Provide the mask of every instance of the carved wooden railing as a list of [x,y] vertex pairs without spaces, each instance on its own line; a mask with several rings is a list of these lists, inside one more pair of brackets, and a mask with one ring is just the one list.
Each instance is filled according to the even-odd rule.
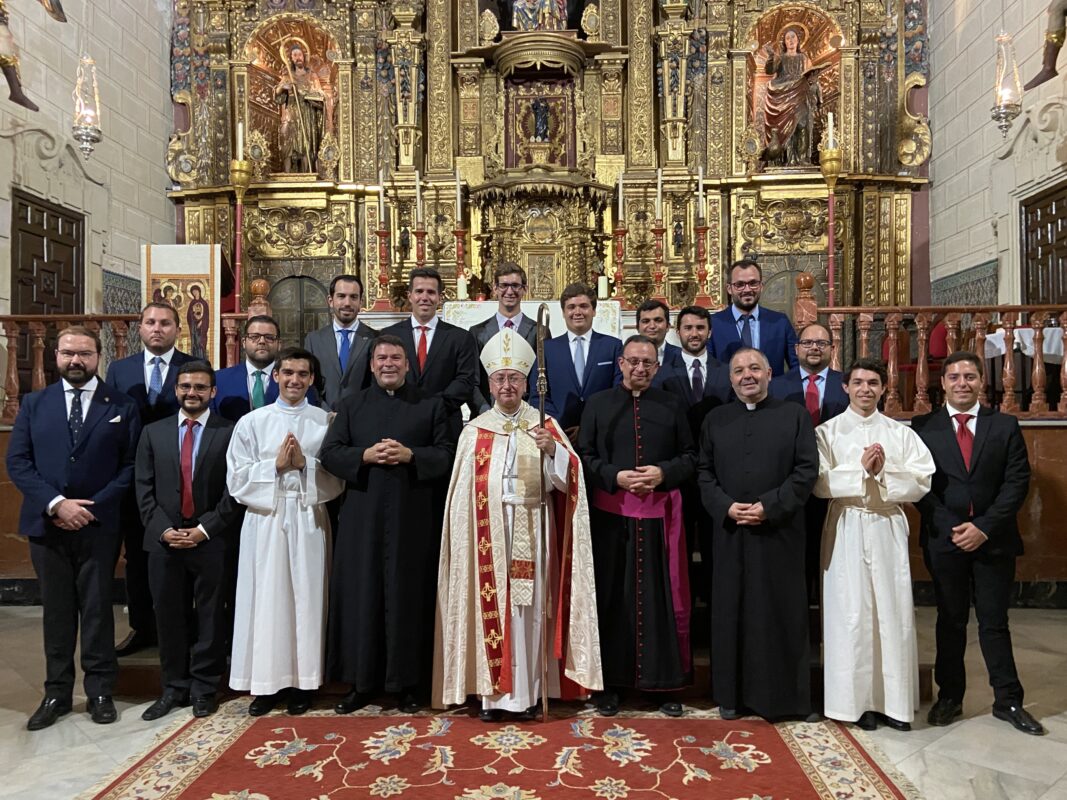
[[[929,350],[930,332],[940,321],[945,324],[947,353],[957,352],[973,335],[973,345],[968,348],[984,359],[987,338],[995,332],[1003,331],[1005,357],[1000,373],[1002,391],[999,402],[1000,410],[1024,418],[1067,419],[1067,369],[1061,366],[1059,378],[1059,403],[1051,408],[1048,400],[1047,368],[1043,357],[1047,327],[1056,326],[1064,348],[1067,352],[1067,305],[910,306],[864,307],[851,306],[819,307],[813,295],[814,277],[804,272],[796,280],[798,291],[794,304],[794,323],[798,331],[811,322],[820,322],[828,327],[832,342],[831,367],[841,370],[842,352],[847,335],[853,338],[857,357],[870,357],[872,334],[876,326],[884,329],[888,378],[884,403],[886,414],[904,418],[933,410],[930,398]],[[1028,406],[1024,408],[1015,393],[1019,378],[1016,374],[1014,352],[1018,327],[1032,328],[1034,357],[1030,374],[1030,394]],[[914,365],[915,387],[910,409],[905,409],[901,394],[901,366]],[[916,332],[917,358],[911,362],[910,353],[898,353],[898,335],[906,324]],[[988,376],[983,382],[979,401],[984,405],[994,404],[994,398],[987,395]]]

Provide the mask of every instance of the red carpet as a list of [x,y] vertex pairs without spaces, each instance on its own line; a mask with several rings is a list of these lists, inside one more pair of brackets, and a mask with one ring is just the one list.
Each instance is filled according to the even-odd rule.
[[184,798],[188,800],[317,800],[374,797],[425,800],[546,800],[550,798],[583,798],[607,800],[713,798],[728,800],[857,800],[871,798],[905,800],[916,797],[914,790],[893,781],[845,728],[830,722],[774,725],[755,719],[726,722],[710,711],[688,711],[682,719],[667,719],[655,714],[635,714],[606,719],[584,712],[539,723],[488,725],[464,715],[439,716],[335,715],[327,710],[297,718],[275,715],[252,720],[246,713],[247,699],[230,702],[213,718],[189,722],[96,795],[97,800]]

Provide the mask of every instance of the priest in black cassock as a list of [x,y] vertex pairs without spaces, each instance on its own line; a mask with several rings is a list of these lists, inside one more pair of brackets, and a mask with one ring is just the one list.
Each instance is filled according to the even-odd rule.
[[[639,335],[628,338],[619,361],[623,383],[589,398],[581,418],[578,447],[589,488],[594,567],[605,691],[597,700],[599,713],[608,717],[618,712],[620,692],[627,687],[660,692],[679,689],[691,682],[690,613],[687,554],[679,487],[694,474],[696,459],[694,443],[683,404],[675,395],[650,386],[658,366],[656,345],[649,338]],[[670,716],[681,716],[683,707],[668,695],[659,710]]]
[[818,451],[810,417],[802,405],[767,397],[771,371],[766,355],[752,348],[739,348],[730,359],[730,381],[739,401],[713,409],[704,420],[700,440],[699,482],[703,502],[713,521],[713,562],[711,652],[712,690],[725,720],[753,713],[770,720],[807,716],[811,713],[807,596],[804,571],[805,541],[804,508],[818,474]]
[[428,701],[433,651],[435,590],[442,520],[432,512],[435,486],[449,476],[455,447],[449,429],[451,412],[439,398],[426,397],[407,379],[408,365],[403,341],[385,333],[370,344],[370,368],[376,382],[368,389],[342,398],[319,455],[327,471],[347,481],[331,570],[327,655],[327,668],[330,678],[351,684],[351,690],[336,706],[337,713],[350,713],[368,704],[381,690],[397,694],[401,711],[412,714]]

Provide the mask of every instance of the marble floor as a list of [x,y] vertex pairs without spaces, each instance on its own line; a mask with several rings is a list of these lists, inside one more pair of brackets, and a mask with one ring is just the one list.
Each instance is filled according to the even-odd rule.
[[[900,733],[884,728],[866,735],[927,800],[1067,800],[1067,611],[1021,610],[1011,614],[1017,662],[1027,692],[1026,707],[1049,728],[1048,737],[1027,737],[989,714],[992,695],[986,680],[973,623],[967,670],[972,677],[962,720],[946,728],[931,728],[925,724],[925,705],[913,732]],[[48,730],[32,733],[25,730],[26,719],[40,701],[43,672],[39,607],[0,607],[0,775],[0,797],[27,800],[63,800],[80,796],[150,747],[152,743],[189,719],[190,712],[183,709],[153,723],[141,721],[140,714],[151,698],[116,697],[121,719],[112,726],[95,726],[84,712],[84,696],[75,694],[75,711]],[[933,608],[919,608],[918,613],[920,659],[933,661]],[[121,608],[116,608],[116,631],[120,639],[127,631]]]

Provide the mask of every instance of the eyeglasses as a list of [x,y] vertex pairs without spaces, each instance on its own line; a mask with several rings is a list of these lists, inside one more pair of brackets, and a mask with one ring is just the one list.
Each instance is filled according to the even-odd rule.
[[94,351],[81,351],[59,350],[58,349],[57,354],[64,359],[70,360],[76,357],[80,357],[84,361],[90,359],[98,354]]
[[729,284],[733,289],[740,291],[746,289],[758,289],[762,284],[762,280],[751,280],[749,281],[740,281]]
[[277,342],[279,337],[277,335],[263,334],[246,334],[245,338],[250,341],[255,342],[262,342],[270,344]]
[[500,292],[520,292],[526,289],[525,285],[521,283],[496,283],[497,287]]
[[639,367],[649,370],[659,365],[657,360],[652,360],[633,358],[624,358],[621,360],[625,361],[633,370]]
[[491,384],[498,386],[506,385],[513,386],[520,386],[526,381],[526,377],[521,375],[503,375],[493,374],[489,379]]
[[797,342],[802,347],[808,349],[825,349],[830,347],[832,343],[830,341],[822,339],[804,339]]
[[198,384],[186,383],[179,383],[175,386],[180,390],[184,392],[190,392],[194,391],[201,394],[206,393],[213,387],[208,384],[204,384],[196,383]]

